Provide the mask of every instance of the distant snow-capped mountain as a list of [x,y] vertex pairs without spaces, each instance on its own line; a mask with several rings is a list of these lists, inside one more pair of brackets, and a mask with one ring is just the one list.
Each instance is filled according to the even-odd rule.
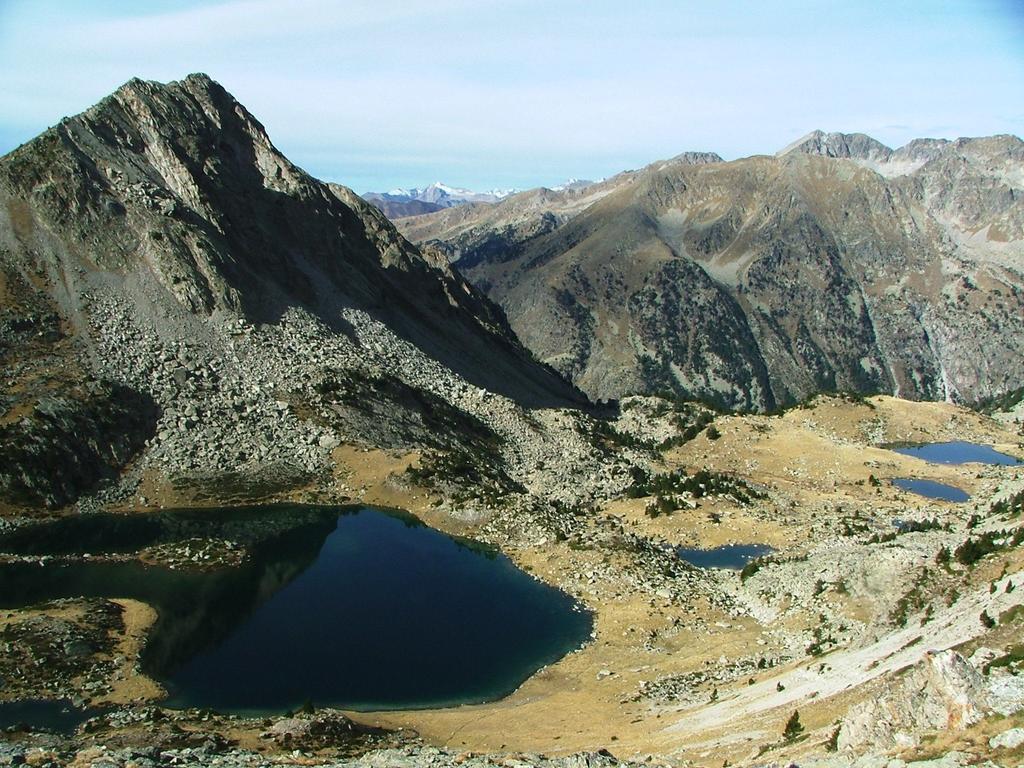
[[424,214],[455,206],[474,203],[495,203],[519,191],[515,189],[496,189],[480,192],[450,186],[438,181],[423,188],[393,189],[386,193],[368,192],[361,195],[364,199],[380,208],[389,218],[393,219]]
[[514,189],[495,189],[479,192],[447,185],[441,182],[435,182],[423,188],[395,189],[385,193],[366,193],[365,198],[371,200],[378,199],[393,202],[407,202],[416,201],[433,204],[445,207],[470,203],[494,203],[518,191]]

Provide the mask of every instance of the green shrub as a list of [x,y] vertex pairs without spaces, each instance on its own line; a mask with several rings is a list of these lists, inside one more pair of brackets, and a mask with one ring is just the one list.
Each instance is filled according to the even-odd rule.
[[987,675],[991,669],[1002,667],[1013,667],[1024,661],[1024,644],[1019,644],[1011,647],[1006,654],[995,659],[984,667],[984,671]]
[[661,515],[671,515],[677,508],[676,503],[669,498],[658,496],[646,506],[645,512],[650,518],[655,518]]
[[976,538],[969,539],[958,546],[954,553],[956,560],[963,565],[972,566],[988,554],[998,551],[1002,548],[996,541],[999,537],[1004,536],[1004,532],[989,531]]
[[1009,498],[998,501],[991,505],[989,513],[992,516],[1004,514],[1010,517],[1019,517],[1024,511],[1024,490],[1021,490]]
[[825,744],[825,750],[828,752],[838,752],[838,742],[841,729],[840,726],[836,726]]

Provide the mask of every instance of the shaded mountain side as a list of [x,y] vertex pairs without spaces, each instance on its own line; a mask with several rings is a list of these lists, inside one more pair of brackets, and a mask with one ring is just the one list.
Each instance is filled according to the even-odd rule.
[[894,151],[864,135],[814,133],[775,156],[759,156],[726,163],[656,163],[591,193],[574,205],[567,195],[517,195],[497,205],[399,220],[399,229],[447,254],[465,275],[503,306],[517,335],[541,358],[555,366],[595,399],[666,390],[738,408],[768,409],[823,391],[891,392],[908,398],[976,400],[1021,386],[1024,370],[1024,143],[1008,136],[950,141],[922,139]]
[[35,284],[35,275],[24,276],[8,264],[0,263],[0,370],[6,384],[0,396],[0,512],[8,503],[28,507],[60,507],[116,478],[125,465],[135,459],[155,432],[159,410],[151,395],[126,385],[106,380],[87,370],[76,352],[77,345],[51,298]]
[[[339,312],[346,308],[364,309],[399,335],[476,384],[530,404],[566,404],[582,399],[553,372],[535,363],[514,338],[500,310],[444,263],[427,260],[396,231],[379,211],[345,188],[318,182],[285,159],[271,143],[262,126],[220,86],[201,74],[167,85],[133,80],[88,111],[66,120],[0,160],[0,246],[8,266],[41,282],[86,345],[90,294],[97,285],[120,284],[139,303],[141,312],[158,317],[165,297],[200,317],[234,312],[256,323],[276,323],[292,306],[306,308],[341,333],[347,330]],[[135,290],[147,272],[166,293],[162,296]]]
[[135,457],[155,431],[157,408],[152,398],[123,386],[101,381],[91,381],[84,386],[64,385],[40,396],[18,421],[0,426],[0,498],[27,506],[59,507],[74,501],[82,494],[94,490],[102,481],[114,479],[122,467]]

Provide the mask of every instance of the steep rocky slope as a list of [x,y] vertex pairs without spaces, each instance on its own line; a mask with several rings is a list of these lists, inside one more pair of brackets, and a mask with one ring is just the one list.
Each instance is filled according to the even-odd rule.
[[[569,184],[560,190],[540,188],[512,195],[492,204],[471,204],[449,208],[434,215],[419,215],[400,217],[399,229],[413,241],[430,244],[440,250],[451,261],[458,262],[462,271],[471,270],[480,261],[510,261],[515,259],[523,247],[533,239],[554,230],[606,196],[629,185],[644,174],[674,166],[722,162],[722,158],[716,154],[705,152],[686,152],[665,161],[660,161],[637,171],[625,171],[602,181],[583,184]],[[490,283],[477,281],[485,287]]]
[[951,141],[917,140],[894,152],[868,136],[814,133],[772,157],[758,156],[732,162],[665,162],[573,194],[536,191],[515,196],[499,204],[401,219],[398,227],[415,241],[439,247],[473,281],[503,306],[516,333],[534,353],[566,374],[594,398],[617,397],[630,392],[668,390],[732,407],[762,409],[798,400],[814,392],[840,389],[889,392],[908,398],[976,400],[1018,387],[1024,375],[1024,142],[1009,136]]
[[408,443],[450,444],[464,428],[471,445],[485,428],[457,406],[441,409],[454,395],[415,396],[410,391],[451,386],[505,395],[526,406],[579,405],[586,400],[553,371],[535,362],[511,333],[501,311],[442,261],[426,258],[395,231],[381,213],[345,187],[321,183],[293,165],[274,148],[261,125],[220,86],[201,74],[168,85],[133,80],[96,106],[55,126],[0,160],[0,289],[4,296],[0,342],[5,378],[2,425],[3,471],[0,482],[10,500],[61,506],[117,473],[145,447],[144,466],[178,478],[246,470],[267,480],[275,466],[289,483],[322,470],[330,450],[338,441],[331,418],[349,425],[349,437],[375,444],[394,444],[396,427],[385,419],[345,418],[371,399],[366,391],[317,418],[307,410],[316,383],[347,370],[350,379],[381,383],[378,408],[400,426],[413,410],[435,417],[405,436]]

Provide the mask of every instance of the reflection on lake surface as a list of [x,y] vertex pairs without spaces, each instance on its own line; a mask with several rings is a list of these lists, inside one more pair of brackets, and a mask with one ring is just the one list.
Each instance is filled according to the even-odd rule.
[[202,572],[144,565],[136,561],[0,565],[0,605],[12,608],[62,596],[133,597],[155,606],[159,615],[143,654],[143,669],[168,685],[171,706],[196,706],[236,712],[278,712],[304,704],[369,709],[437,706],[488,700],[506,695],[540,667],[578,647],[590,636],[591,620],[570,597],[527,576],[502,555],[472,542],[456,539],[424,526],[413,516],[370,509],[278,506],[244,510],[183,511],[152,516],[88,515],[0,538],[0,552],[97,552],[131,551],[160,542],[217,536],[247,545],[251,555],[241,566]]

